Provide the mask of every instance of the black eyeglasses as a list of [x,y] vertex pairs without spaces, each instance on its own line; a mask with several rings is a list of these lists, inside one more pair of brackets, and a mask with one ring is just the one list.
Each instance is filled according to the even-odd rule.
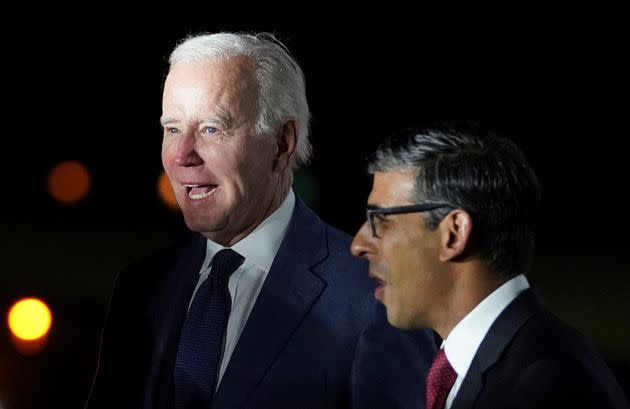
[[424,212],[446,207],[454,207],[453,205],[445,203],[424,203],[422,204],[418,204],[403,206],[383,208],[368,206],[366,209],[366,217],[372,233],[373,237],[377,238],[376,227],[374,220],[375,216],[386,215],[404,214],[418,212]]

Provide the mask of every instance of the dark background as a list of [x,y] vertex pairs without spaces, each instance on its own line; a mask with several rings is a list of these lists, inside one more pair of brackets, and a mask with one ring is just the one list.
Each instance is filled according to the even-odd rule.
[[[537,171],[543,187],[543,206],[535,267],[529,280],[539,287],[550,308],[592,339],[626,389],[630,392],[629,291],[627,174],[630,168],[627,150],[628,78],[628,10],[594,6],[530,6],[512,2],[502,8],[457,7],[447,2],[430,2],[423,6],[318,6],[293,4],[284,8],[212,5],[202,9],[174,10],[172,5],[147,9],[47,6],[4,9],[0,28],[1,56],[0,98],[2,202],[0,217],[0,313],[0,409],[80,407],[87,395],[96,362],[99,334],[115,274],[127,263],[176,238],[185,229],[180,215],[163,206],[156,193],[156,179],[161,170],[160,147],[161,84],[167,68],[166,58],[178,40],[190,33],[225,30],[272,31],[288,46],[304,69],[312,115],[313,163],[297,175],[296,188],[327,222],[353,234],[363,221],[363,208],[371,184],[364,172],[364,158],[383,135],[397,128],[438,119],[471,119],[514,138]],[[13,349],[5,322],[9,306],[21,296],[43,297],[51,307],[55,318],[46,348],[38,355],[24,356]],[[54,165],[68,159],[81,161],[92,172],[93,186],[87,199],[77,206],[57,204],[46,192],[47,174]]]

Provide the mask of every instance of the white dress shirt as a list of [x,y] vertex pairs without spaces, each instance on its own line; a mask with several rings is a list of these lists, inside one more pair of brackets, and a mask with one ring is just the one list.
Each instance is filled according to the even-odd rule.
[[447,397],[444,409],[450,409],[456,395],[460,388],[475,355],[480,345],[491,326],[503,310],[525,289],[529,288],[529,284],[525,276],[521,274],[511,279],[495,290],[483,300],[456,325],[442,344],[449,362],[457,374],[457,378]]
[[[221,359],[221,364],[216,383],[217,389],[234,349],[265,280],[290,222],[295,204],[295,195],[291,189],[279,208],[267,218],[247,236],[231,247],[235,251],[245,258],[243,264],[230,276],[228,286],[232,302],[224,343],[224,347]],[[212,259],[217,252],[226,248],[207,239],[206,257],[199,274],[197,285],[191,298],[191,302],[200,286],[208,276],[211,269],[210,264]]]

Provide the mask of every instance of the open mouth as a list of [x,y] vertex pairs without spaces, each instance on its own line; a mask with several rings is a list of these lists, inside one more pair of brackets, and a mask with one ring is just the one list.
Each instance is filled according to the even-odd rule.
[[188,197],[192,200],[199,200],[203,199],[212,195],[218,186],[219,185],[201,185],[185,184],[184,187],[186,188]]
[[376,277],[372,276],[371,278],[375,281],[377,285],[374,291],[374,297],[378,300],[382,300],[384,288],[386,286],[386,282]]

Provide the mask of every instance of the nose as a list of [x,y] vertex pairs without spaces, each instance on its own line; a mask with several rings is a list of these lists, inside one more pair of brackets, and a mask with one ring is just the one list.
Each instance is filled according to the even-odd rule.
[[187,167],[198,166],[204,163],[198,152],[198,141],[194,134],[189,132],[181,135],[177,142],[175,161],[177,166]]
[[373,242],[372,244],[372,236],[367,222],[364,222],[355,235],[353,240],[351,244],[351,252],[354,256],[359,257],[367,258],[371,254],[375,254],[375,247]]

